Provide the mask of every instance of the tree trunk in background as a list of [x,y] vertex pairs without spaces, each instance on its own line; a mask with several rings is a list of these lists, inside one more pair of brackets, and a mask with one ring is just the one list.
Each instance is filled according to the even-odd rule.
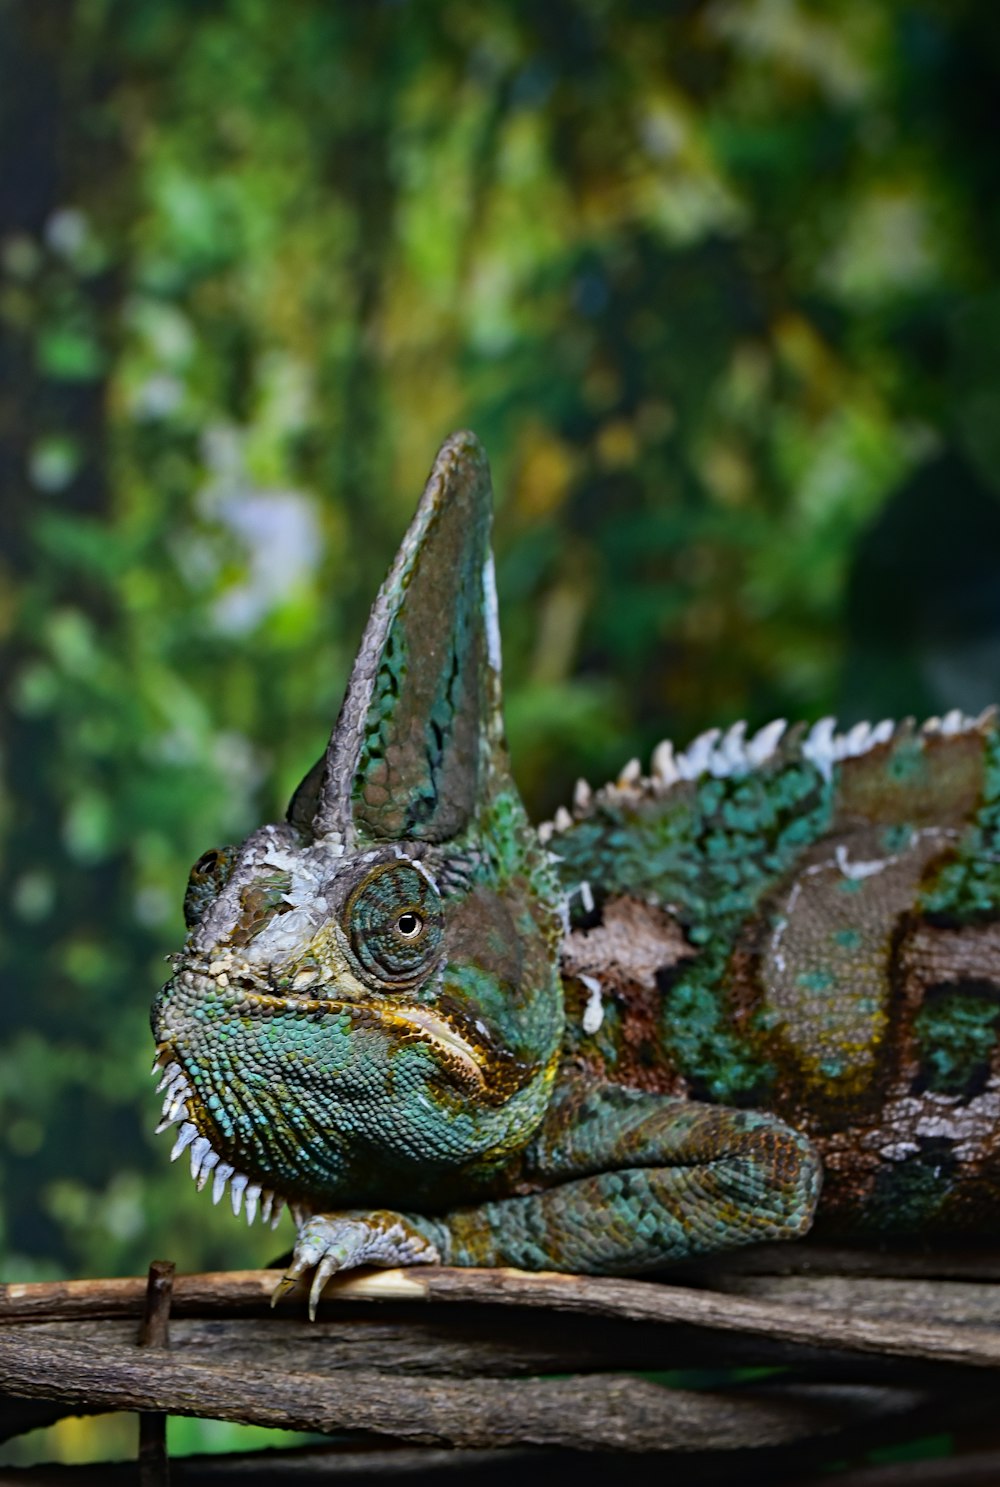
[[[34,1028],[60,1045],[94,1038],[76,989],[66,973],[67,939],[83,922],[101,933],[121,896],[121,864],[111,858],[82,870],[61,842],[74,794],[74,718],[49,709],[60,660],[49,629],[55,615],[96,635],[116,625],[114,597],[84,572],[53,559],[44,541],[45,524],[64,519],[105,522],[110,514],[105,388],[122,292],[121,262],[105,255],[104,243],[122,241],[113,226],[125,216],[129,160],[105,102],[113,76],[108,61],[113,28],[94,25],[93,7],[64,0],[3,0],[0,4],[0,673],[4,725],[0,897],[16,929],[0,946],[0,1034],[9,1034],[32,1004]],[[21,1205],[6,1215],[9,1244],[29,1252],[53,1248],[39,1204],[52,1159],[46,1163],[39,1124],[5,1106],[4,1170],[0,1183],[5,1203]],[[49,1151],[78,1129],[79,1111],[64,1108],[69,1124],[61,1129],[58,1106],[69,1094],[54,1088],[49,1097]],[[83,912],[65,916],[64,887],[69,881]],[[5,1096],[16,1101],[16,1080],[7,1078]]]

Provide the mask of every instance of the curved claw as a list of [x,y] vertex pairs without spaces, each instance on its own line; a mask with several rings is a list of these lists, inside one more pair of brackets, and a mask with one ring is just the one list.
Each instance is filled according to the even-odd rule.
[[292,1261],[272,1292],[271,1301],[272,1308],[292,1290],[307,1271],[321,1260],[323,1255],[322,1247],[301,1238],[295,1249]]
[[294,1289],[298,1278],[286,1272],[276,1284],[271,1294],[270,1305],[272,1309]]
[[315,1320],[319,1300],[327,1281],[344,1266],[344,1256],[340,1252],[321,1252],[315,1245],[304,1245],[296,1252],[293,1262],[285,1272],[272,1291],[270,1303],[272,1309],[295,1288],[298,1282],[311,1267],[316,1266],[309,1293],[308,1308],[310,1320]]
[[308,1307],[310,1321],[315,1321],[318,1304],[323,1290],[328,1279],[338,1271],[341,1267],[339,1258],[330,1254],[326,1254],[317,1266],[310,1290]]

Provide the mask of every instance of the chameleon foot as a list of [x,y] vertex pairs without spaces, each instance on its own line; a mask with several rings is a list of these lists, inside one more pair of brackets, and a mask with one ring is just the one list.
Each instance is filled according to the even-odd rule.
[[434,1244],[402,1214],[382,1210],[367,1213],[315,1214],[302,1223],[295,1244],[292,1262],[272,1294],[272,1306],[288,1292],[308,1270],[315,1268],[309,1296],[309,1317],[314,1321],[320,1296],[328,1279],[335,1273],[366,1264],[382,1267],[437,1263],[441,1257]]

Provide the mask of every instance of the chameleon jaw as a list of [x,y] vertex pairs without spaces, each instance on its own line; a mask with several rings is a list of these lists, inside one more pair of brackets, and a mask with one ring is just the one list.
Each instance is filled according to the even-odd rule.
[[[244,1206],[248,1225],[253,1223],[259,1209],[262,1221],[276,1228],[287,1201],[297,1224],[307,1210],[234,1166],[216,1148],[204,1131],[213,1127],[171,1041],[160,1041],[150,1074],[160,1076],[156,1093],[163,1093],[163,1105],[156,1135],[176,1127],[171,1162],[189,1150],[191,1176],[200,1192],[212,1180],[212,1202],[217,1205],[228,1187],[235,1216]],[[488,1082],[474,1047],[457,1030],[427,1007],[413,1004],[378,1008],[382,1023],[397,1034],[431,1046],[457,1084],[483,1091]],[[243,991],[244,1000],[283,1008],[303,999],[265,993]],[[352,1005],[348,1003],[320,998],[309,1000],[315,1008]]]
[[179,1127],[171,1155],[173,1162],[189,1147],[191,1176],[200,1192],[212,1177],[212,1202],[218,1204],[228,1185],[234,1215],[238,1216],[243,1205],[248,1225],[252,1225],[259,1209],[262,1222],[269,1223],[272,1229],[277,1228],[286,1200],[275,1191],[255,1181],[224,1160],[207,1137],[201,1135],[193,1117],[197,1095],[175,1057],[169,1044],[159,1044],[151,1072],[154,1077],[161,1074],[156,1093],[165,1091],[161,1119],[155,1131],[159,1134],[175,1126]]

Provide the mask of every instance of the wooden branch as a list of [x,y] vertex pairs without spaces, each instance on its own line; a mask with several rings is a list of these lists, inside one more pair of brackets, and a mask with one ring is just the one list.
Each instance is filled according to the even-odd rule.
[[[937,1423],[957,1409],[980,1421],[994,1408],[991,1371],[1000,1365],[1000,1286],[921,1277],[766,1272],[760,1257],[745,1269],[714,1270],[711,1290],[648,1282],[508,1271],[428,1268],[348,1274],[328,1285],[316,1325],[306,1321],[302,1288],[271,1313],[269,1302],[279,1272],[257,1271],[181,1276],[174,1285],[170,1354],[134,1347],[134,1318],[141,1313],[146,1289],[141,1279],[5,1285],[0,1290],[0,1389],[65,1411],[117,1409],[191,1414],[296,1429],[379,1433],[409,1441],[462,1447],[543,1445],[577,1449],[698,1452],[858,1438],[866,1430],[902,1438],[931,1412]],[[808,1378],[763,1389],[706,1393],[666,1389],[648,1380],[615,1376],[613,1368],[654,1370],[807,1358]],[[534,1376],[573,1372],[571,1379]]]
[[[795,1305],[771,1295],[765,1299],[647,1282],[501,1270],[450,1269],[429,1267],[345,1275],[330,1282],[324,1294],[325,1302],[407,1301],[468,1303],[537,1308],[657,1324],[677,1324],[722,1333],[855,1354],[993,1369],[1000,1366],[1000,1327],[921,1321],[920,1296],[907,1302],[900,1292],[894,1308],[868,1316],[818,1307],[813,1299]],[[0,1289],[0,1324],[29,1319],[134,1315],[141,1304],[142,1280],[124,1280],[10,1284]],[[262,1308],[269,1301],[278,1272],[249,1271],[177,1277],[174,1303],[176,1315]],[[303,1306],[301,1287],[284,1305]]]
[[420,1442],[473,1446],[529,1443],[588,1449],[664,1451],[728,1450],[778,1445],[831,1434],[871,1421],[898,1418],[927,1408],[927,1397],[918,1391],[832,1386],[705,1393],[668,1389],[644,1379],[609,1374],[526,1380],[411,1378],[355,1369],[349,1390],[335,1377],[247,1365],[223,1367],[133,1347],[41,1342],[30,1327],[0,1329],[0,1386],[20,1394],[97,1407],[201,1415],[247,1423],[326,1432],[364,1430]]
[[[657,1372],[766,1364],[795,1368],[795,1382],[874,1384],[923,1389],[974,1387],[977,1376],[987,1388],[990,1375],[909,1360],[843,1354],[702,1331],[563,1314],[558,1319],[540,1310],[483,1307],[369,1308],[341,1308],[339,1318],[313,1323],[295,1318],[242,1316],[176,1319],[171,1326],[171,1352],[180,1359],[228,1367],[256,1366],[344,1379],[360,1370],[420,1378],[520,1378],[557,1373],[583,1375],[590,1372],[629,1371]],[[78,1319],[67,1322],[41,1322],[13,1329],[47,1345],[86,1345],[96,1353],[129,1345],[131,1323],[123,1319]]]
[[979,1285],[969,1282],[834,1276],[792,1276],[754,1275],[716,1275],[714,1288],[728,1295],[748,1297],[764,1303],[772,1301],[827,1312],[835,1312],[863,1318],[893,1318],[994,1328],[1000,1327],[1000,1285]]
[[931,1250],[834,1247],[807,1240],[795,1243],[769,1243],[686,1262],[670,1276],[672,1280],[713,1284],[718,1275],[741,1274],[792,1275],[807,1274],[995,1282],[1000,1281],[1000,1249],[938,1248]]
[[[659,1371],[691,1361],[683,1350],[675,1349],[662,1329],[581,1317],[561,1317],[557,1326],[541,1314],[437,1308],[382,1321],[381,1311],[314,1323],[289,1317],[224,1317],[175,1319],[171,1326],[171,1351],[175,1357],[236,1368],[245,1364],[322,1375],[351,1375],[358,1369],[412,1377],[520,1377],[544,1374],[617,1370]],[[85,1344],[97,1351],[127,1347],[133,1324],[125,1319],[78,1319],[67,1322],[40,1322],[16,1329],[47,1345]]]

